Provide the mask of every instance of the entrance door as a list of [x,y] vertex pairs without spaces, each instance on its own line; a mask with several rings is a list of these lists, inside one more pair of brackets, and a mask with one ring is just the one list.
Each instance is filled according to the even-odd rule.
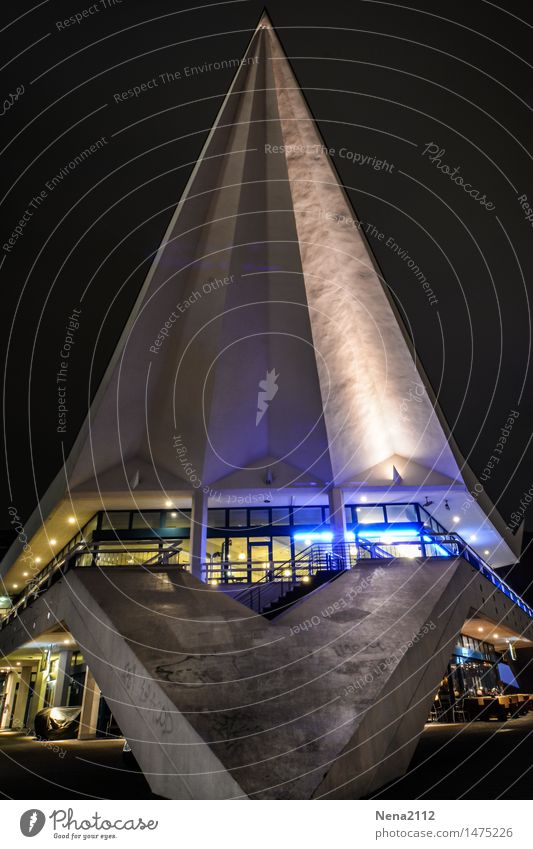
[[249,541],[248,548],[248,559],[249,563],[248,572],[248,582],[261,580],[270,568],[271,554],[271,543],[262,541],[260,542]]

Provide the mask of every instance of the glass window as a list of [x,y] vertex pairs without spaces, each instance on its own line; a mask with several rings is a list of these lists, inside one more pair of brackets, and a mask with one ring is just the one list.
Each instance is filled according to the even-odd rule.
[[230,527],[248,527],[247,509],[231,509],[229,512],[229,523]]
[[277,525],[290,525],[290,508],[288,505],[287,507],[277,508],[272,508],[272,524]]
[[384,523],[384,512],[382,506],[358,506],[356,509],[356,520],[358,524],[365,524]]
[[102,517],[101,528],[103,530],[121,530],[129,528],[129,519],[130,515],[128,511],[116,511],[112,512],[103,513]]
[[352,506],[345,506],[345,519],[348,524],[350,524],[354,522],[352,510]]
[[272,560],[278,564],[285,562],[291,558],[291,539],[287,536],[272,537]]
[[247,537],[235,537],[227,540],[229,556],[228,559],[233,562],[245,562],[247,559]]
[[270,524],[270,512],[268,508],[262,508],[260,509],[254,509],[250,510],[250,527],[254,527],[268,525]]
[[161,527],[161,517],[159,511],[146,511],[144,512],[134,512],[132,516],[132,529],[138,529],[157,528]]
[[208,509],[208,527],[215,528],[221,528],[226,527],[226,509]]
[[389,504],[387,507],[387,520],[389,523],[398,522],[414,522],[418,521],[415,505],[393,505]]
[[87,524],[83,532],[84,537],[86,541],[90,541],[92,533],[96,529],[97,523],[97,516],[94,516]]
[[317,526],[322,524],[322,507],[294,507],[294,525],[304,525]]
[[[216,539],[212,538],[207,540],[207,566],[206,573],[208,581],[213,580],[222,583],[230,583],[249,582],[255,579],[249,565],[248,537],[234,537],[232,538]],[[264,550],[255,549],[255,555],[265,554]],[[266,556],[268,560],[268,543],[262,546],[266,551]],[[260,575],[264,576],[264,569],[260,569]]]
[[177,510],[165,512],[163,516],[163,527],[170,528],[186,528],[190,527],[190,513]]
[[212,556],[217,556],[219,559],[222,555],[222,552],[225,541],[225,538],[207,538],[206,543],[206,551],[207,555]]

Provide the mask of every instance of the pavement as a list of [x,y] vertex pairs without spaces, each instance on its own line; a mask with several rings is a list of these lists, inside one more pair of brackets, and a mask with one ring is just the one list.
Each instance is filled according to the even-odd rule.
[[98,739],[85,741],[75,740],[51,742],[37,741],[18,732],[0,732],[0,798],[27,799],[155,799],[144,776],[134,763],[125,762],[122,754],[123,740]]
[[373,799],[498,799],[531,799],[533,775],[533,713],[503,722],[492,721],[463,724],[430,723],[426,725],[407,773],[372,796]]
[[[426,725],[407,774],[373,795],[372,799],[531,799],[533,774],[533,713],[505,722],[475,722],[467,724],[450,724],[432,723]],[[0,797],[19,799],[155,799],[143,775],[134,764],[125,761],[122,754],[123,740],[62,741],[45,743],[16,732],[0,732]]]

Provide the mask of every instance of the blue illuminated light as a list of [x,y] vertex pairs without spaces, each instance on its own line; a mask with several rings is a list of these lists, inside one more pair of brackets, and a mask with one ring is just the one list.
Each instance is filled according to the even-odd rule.
[[378,530],[369,530],[363,529],[358,532],[358,536],[363,539],[376,540],[386,543],[390,543],[399,540],[407,540],[418,541],[421,535],[415,530],[410,531],[408,530],[388,531]]
[[298,532],[293,535],[293,540],[301,540],[313,542],[320,541],[327,542],[331,542],[333,539],[333,533],[329,532],[316,532],[312,533],[304,532]]
[[454,556],[451,552],[442,545],[438,543],[431,537],[425,534],[423,537],[424,542],[431,544],[435,549],[440,552],[441,556],[449,557]]

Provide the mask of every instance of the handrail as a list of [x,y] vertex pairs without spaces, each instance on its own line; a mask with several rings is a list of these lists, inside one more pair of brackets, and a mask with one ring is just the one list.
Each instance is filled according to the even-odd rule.
[[[497,573],[457,534],[452,532],[444,534],[434,534],[433,537],[451,537],[454,543],[458,543],[461,547],[461,554],[466,560],[483,574],[505,594],[533,618],[533,610],[507,583],[504,579],[499,577]],[[439,545],[446,545],[445,541],[441,541]],[[465,554],[469,555],[465,557]]]
[[[280,582],[294,585],[298,580],[297,572],[306,567],[309,578],[320,567],[330,569],[335,561],[339,570],[352,566],[365,557],[362,553],[381,559],[394,559],[397,555],[386,548],[388,544],[379,541],[373,542],[357,535],[354,540],[341,543],[315,543],[302,550],[296,557],[282,561],[275,569],[271,569],[256,582],[237,593],[234,598],[253,609],[256,600],[259,609],[259,595],[268,596],[279,591]],[[396,541],[389,544],[394,548],[395,544],[418,546],[424,557],[428,546],[436,546],[444,550],[445,554],[440,556],[461,556],[526,613],[533,619],[533,610],[456,532],[436,532],[424,526],[416,539]],[[101,548],[101,543],[88,543],[80,541],[60,559],[55,558],[30,580],[11,608],[0,621],[0,628],[4,627],[18,615],[18,611],[36,598],[44,584],[50,584],[58,573],[62,575],[75,566],[82,555],[118,554],[121,550],[132,557],[136,554],[153,553],[153,548],[136,548],[130,553],[126,547]],[[148,567],[168,562],[169,558],[181,550],[182,540],[159,549],[146,561],[137,565]],[[235,561],[235,566],[246,569],[246,561]],[[452,545],[457,550],[449,550]],[[283,574],[290,570],[290,575]],[[221,562],[221,573],[224,568]]]
[[[51,562],[33,578],[29,582],[14,604],[0,621],[0,630],[18,615],[18,610],[22,607],[24,608],[36,598],[42,585],[50,580],[59,572],[64,575],[72,568],[76,568],[77,559],[82,555],[109,554],[117,554],[117,548],[101,549],[97,543],[88,545],[81,542],[71,550],[67,552],[62,560],[57,562]],[[179,549],[179,543],[175,543],[168,548],[161,549],[151,558],[140,565],[144,567],[157,564],[166,560]],[[152,552],[153,548],[147,549],[136,548],[134,553]]]
[[[314,543],[303,550],[295,557],[287,560],[275,570],[268,573],[261,579],[235,595],[234,599],[253,610],[260,612],[265,608],[265,595],[267,602],[272,600],[273,595],[283,589],[284,578],[292,585],[296,584],[298,579],[296,573],[303,564],[307,564],[307,575],[302,578],[308,581],[312,574],[321,567],[334,571],[340,571],[346,568],[350,564],[351,558],[349,550],[354,547],[354,543],[342,543],[336,544]],[[285,576],[284,572],[290,568],[291,576]],[[334,561],[337,565],[333,566]]]
[[164,548],[154,554],[154,557],[150,558],[141,565],[144,567],[149,566],[153,560],[157,561],[162,558],[163,559],[167,558],[178,552],[182,551],[182,541],[169,546],[168,548]]
[[[429,546],[434,540],[435,544],[445,548],[450,544],[458,546],[458,553],[449,552],[449,556],[461,556],[496,586],[501,591],[533,619],[533,609],[508,585],[504,579],[499,577],[495,571],[477,554],[460,535],[454,532],[447,532],[439,533],[433,532],[425,527],[421,534],[421,540],[402,541],[402,545]],[[390,559],[394,556],[384,551],[386,558]],[[430,540],[423,538],[430,536]]]
[[[269,583],[275,580],[275,577],[279,575],[289,567],[291,568],[291,572],[294,572],[295,564],[303,559],[307,559],[303,557],[313,549],[313,544],[299,553],[297,557],[286,559],[288,560],[282,562],[280,566],[272,572],[268,571],[266,575],[261,579],[253,584],[255,588],[260,584]],[[251,588],[247,588],[239,594],[235,596],[235,600],[240,600],[240,595],[244,596]]]

